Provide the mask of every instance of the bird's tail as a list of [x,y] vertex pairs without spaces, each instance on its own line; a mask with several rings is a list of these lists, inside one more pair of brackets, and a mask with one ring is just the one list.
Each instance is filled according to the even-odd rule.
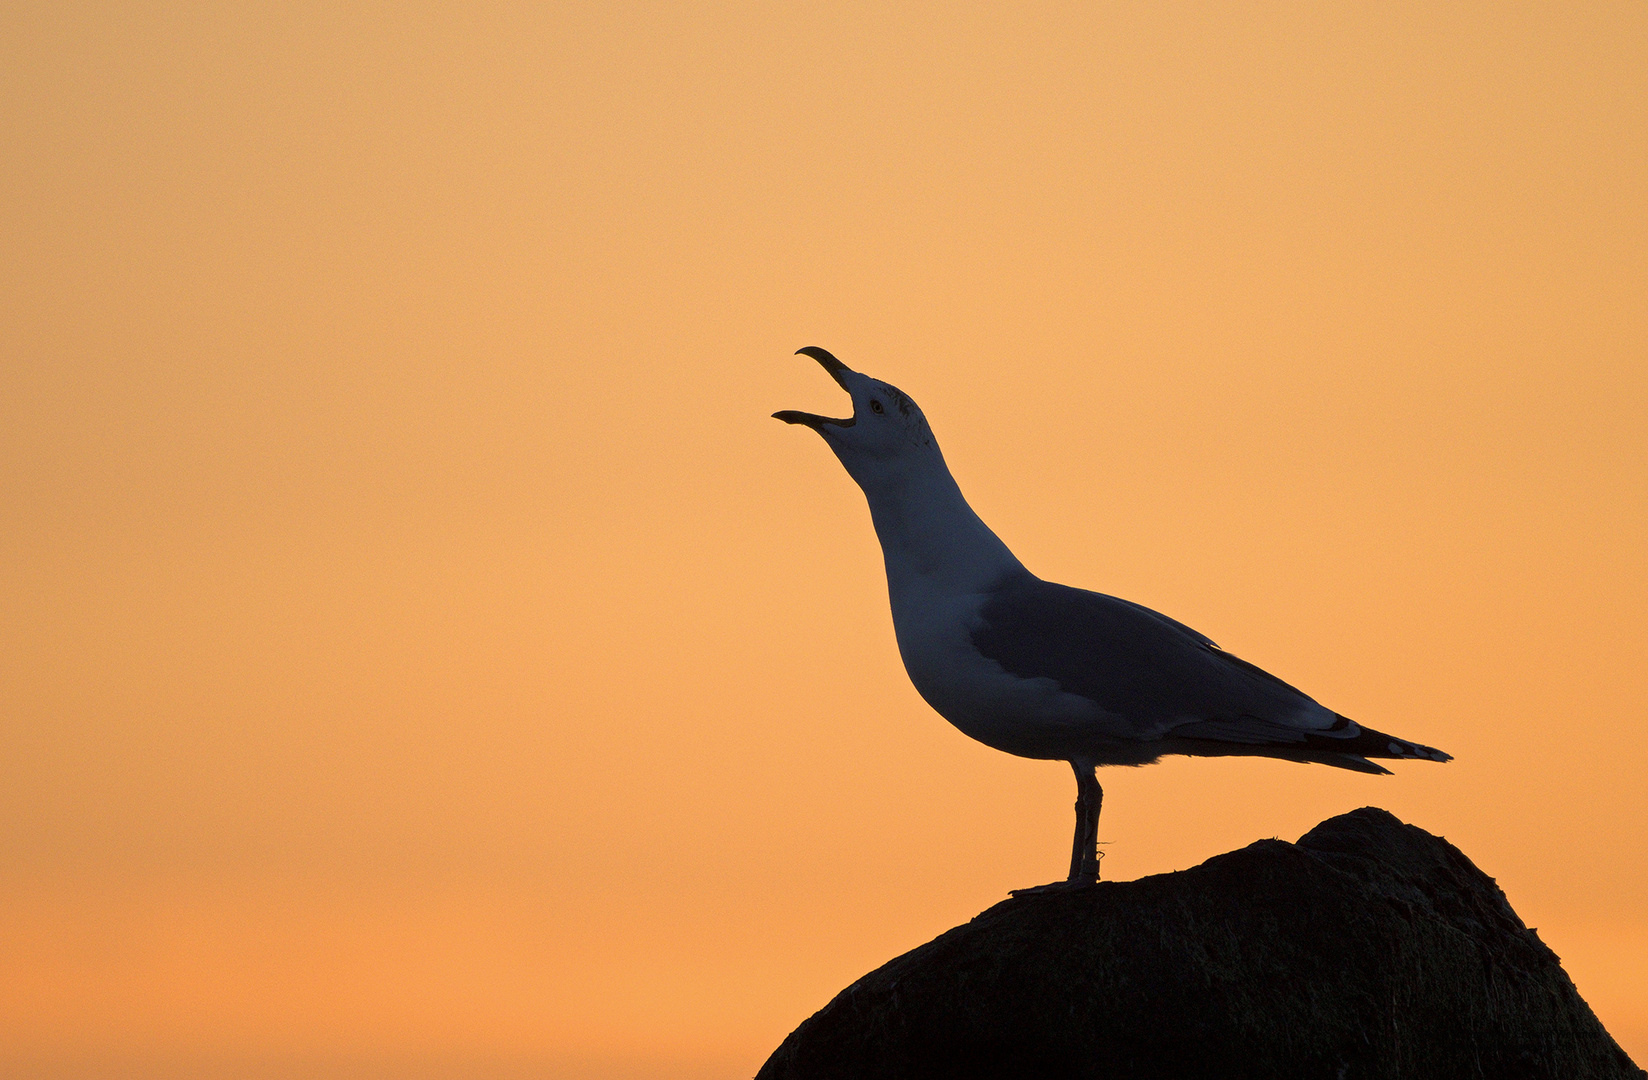
[[1452,760],[1452,755],[1438,749],[1395,737],[1357,724],[1341,716],[1334,729],[1353,728],[1356,734],[1347,738],[1341,735],[1311,733],[1306,740],[1307,749],[1324,755],[1315,759],[1324,763],[1358,771],[1385,774],[1388,770],[1372,762],[1368,758],[1429,760],[1443,762]]

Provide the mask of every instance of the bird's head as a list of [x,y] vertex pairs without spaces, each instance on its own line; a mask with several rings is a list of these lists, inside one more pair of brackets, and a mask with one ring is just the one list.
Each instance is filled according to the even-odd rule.
[[852,370],[823,348],[808,346],[796,353],[814,358],[851,397],[853,409],[850,417],[837,419],[794,410],[779,411],[773,416],[787,423],[807,426],[818,432],[861,486],[866,486],[872,476],[929,458],[938,458],[937,448],[930,428],[920,408],[906,394],[891,385]]

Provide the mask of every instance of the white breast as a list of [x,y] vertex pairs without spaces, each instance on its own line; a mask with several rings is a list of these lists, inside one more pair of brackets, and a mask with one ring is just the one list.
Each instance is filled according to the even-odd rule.
[[893,592],[891,598],[896,637],[907,672],[918,692],[933,708],[964,733],[999,750],[1030,757],[1063,757],[1075,733],[1104,730],[1103,714],[1090,700],[1063,692],[1055,681],[1044,678],[1026,679],[1011,674],[977,652],[970,635],[980,623],[979,612],[986,598],[983,593],[947,594],[911,582]]

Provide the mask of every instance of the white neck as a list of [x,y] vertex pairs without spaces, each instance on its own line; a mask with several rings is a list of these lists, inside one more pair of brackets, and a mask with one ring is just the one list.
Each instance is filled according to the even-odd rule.
[[938,589],[948,592],[980,591],[1008,573],[1025,570],[1020,562],[969,506],[934,444],[929,452],[881,463],[856,478],[864,489],[883,551],[890,590],[896,594],[909,587]]

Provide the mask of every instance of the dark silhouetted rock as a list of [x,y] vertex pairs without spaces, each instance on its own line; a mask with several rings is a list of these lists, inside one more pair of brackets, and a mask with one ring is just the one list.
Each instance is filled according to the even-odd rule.
[[1378,809],[1366,808],[1322,822],[1295,844],[1265,840],[1181,872],[1077,889],[1022,893],[862,978],[793,1032],[762,1068],[757,1080],[1008,1077],[1313,1078],[1639,1078],[1643,1075],[1597,1021],[1552,953],[1518,918],[1497,886],[1453,846]]

